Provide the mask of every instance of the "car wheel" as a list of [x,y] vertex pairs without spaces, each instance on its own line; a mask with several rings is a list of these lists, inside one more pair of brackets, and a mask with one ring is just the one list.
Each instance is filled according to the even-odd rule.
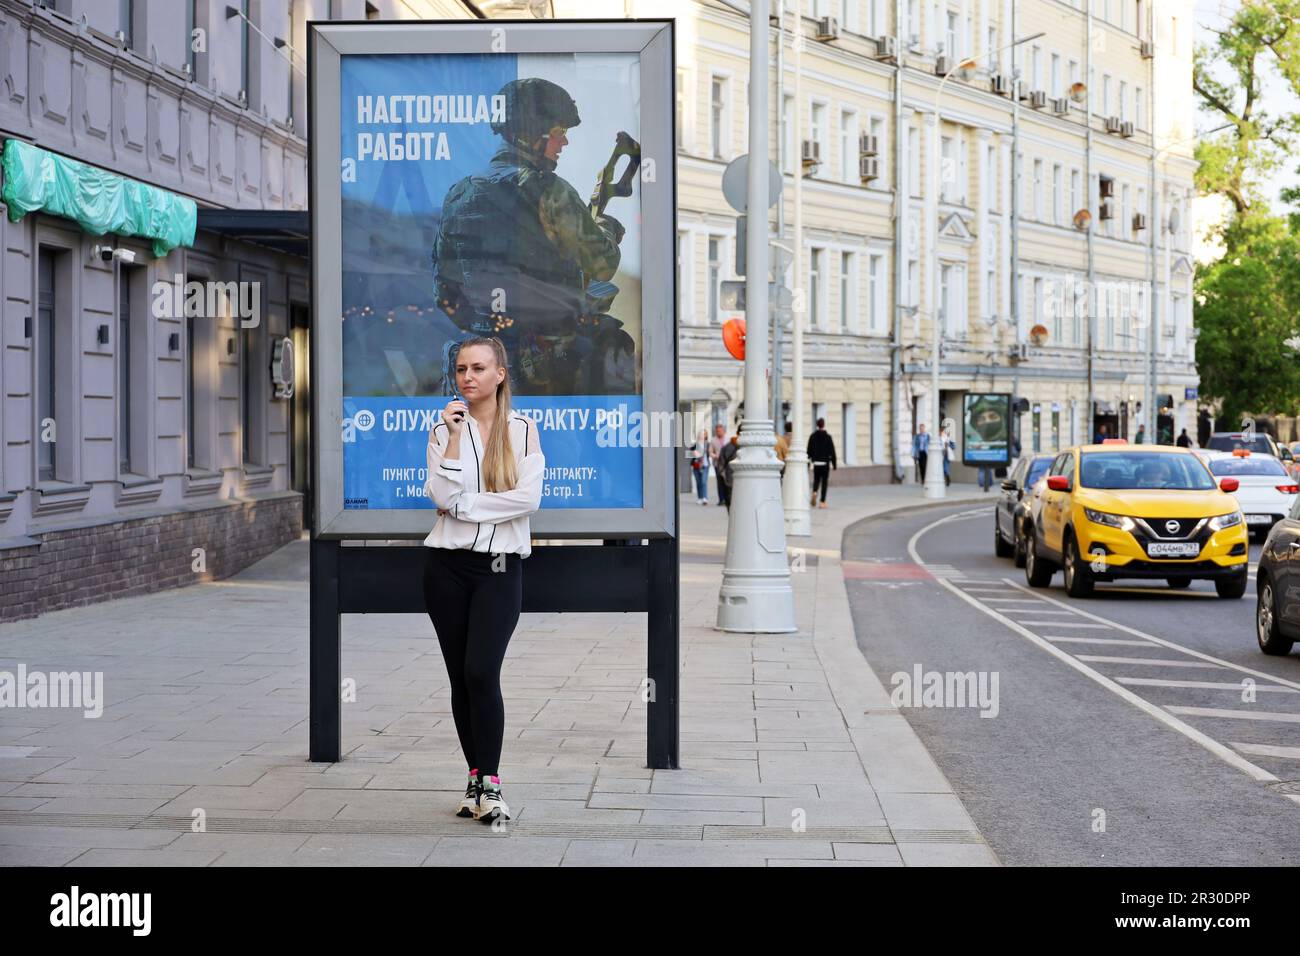
[[1073,598],[1086,598],[1092,595],[1094,587],[1094,580],[1088,566],[1081,560],[1074,537],[1071,533],[1066,539],[1063,569],[1067,594]]
[[1258,644],[1263,654],[1280,656],[1289,654],[1295,642],[1282,636],[1279,628],[1276,604],[1272,584],[1268,579],[1261,580],[1257,597],[1257,608],[1256,615]]
[[1026,544],[1023,526],[1018,524],[1016,528],[1014,540],[1014,551],[1013,560],[1016,567],[1023,568],[1026,562]]
[[1245,568],[1241,574],[1215,579],[1215,585],[1218,596],[1225,599],[1240,599],[1244,594],[1248,583]]
[[1026,540],[1027,544],[1025,569],[1028,586],[1038,588],[1048,587],[1055,569],[1045,560],[1039,560],[1037,553],[1036,536],[1031,528],[1026,534]]
[[1010,557],[1013,553],[1013,546],[1002,538],[995,513],[994,532],[994,545],[995,555],[1000,558]]
[[1172,589],[1180,590],[1189,588],[1191,583],[1191,578],[1168,578],[1167,581],[1168,586]]

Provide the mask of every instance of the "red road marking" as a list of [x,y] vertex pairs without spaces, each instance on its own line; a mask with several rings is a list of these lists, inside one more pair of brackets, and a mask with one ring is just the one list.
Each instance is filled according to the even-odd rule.
[[845,560],[841,562],[845,579],[887,580],[932,580],[933,576],[922,566],[911,562],[889,561],[865,561]]

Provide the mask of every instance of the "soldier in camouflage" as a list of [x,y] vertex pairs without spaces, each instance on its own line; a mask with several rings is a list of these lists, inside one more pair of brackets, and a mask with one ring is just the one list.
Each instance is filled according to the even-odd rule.
[[619,321],[604,313],[618,289],[608,282],[618,269],[624,228],[615,218],[593,210],[555,170],[568,130],[581,123],[575,102],[563,88],[542,78],[527,78],[508,82],[499,93],[505,97],[504,118],[491,126],[504,140],[485,172],[464,178],[448,189],[433,253],[439,307],[462,329],[472,334],[499,335],[515,357],[521,392],[537,394],[588,394],[603,391],[606,352],[634,354],[634,343]]

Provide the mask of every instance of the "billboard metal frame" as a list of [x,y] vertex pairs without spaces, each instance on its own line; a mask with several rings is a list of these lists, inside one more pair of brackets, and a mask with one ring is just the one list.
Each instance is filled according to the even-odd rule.
[[[593,20],[571,21],[459,20],[455,21],[325,21],[308,23],[309,87],[309,204],[311,216],[313,301],[312,370],[313,417],[320,425],[314,454],[316,535],[328,539],[424,539],[432,526],[432,509],[347,510],[343,507],[342,320],[342,196],[336,184],[341,170],[341,60],[347,55],[489,53],[503,41],[506,54],[637,53],[640,59],[640,132],[643,158],[656,160],[654,180],[639,181],[642,223],[641,304],[642,412],[677,412],[676,365],[674,59],[673,20]],[[641,508],[542,508],[530,521],[534,536],[553,539],[676,536],[675,447],[643,447]]]

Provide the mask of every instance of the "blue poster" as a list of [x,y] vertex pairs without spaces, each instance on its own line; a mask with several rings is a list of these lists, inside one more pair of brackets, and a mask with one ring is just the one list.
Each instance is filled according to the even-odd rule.
[[636,54],[498,54],[345,55],[341,76],[344,509],[434,509],[424,494],[427,437],[456,388],[455,363],[460,343],[477,336],[499,337],[510,361],[511,411],[535,418],[547,459],[542,508],[640,508],[643,502],[642,365],[639,68]]

